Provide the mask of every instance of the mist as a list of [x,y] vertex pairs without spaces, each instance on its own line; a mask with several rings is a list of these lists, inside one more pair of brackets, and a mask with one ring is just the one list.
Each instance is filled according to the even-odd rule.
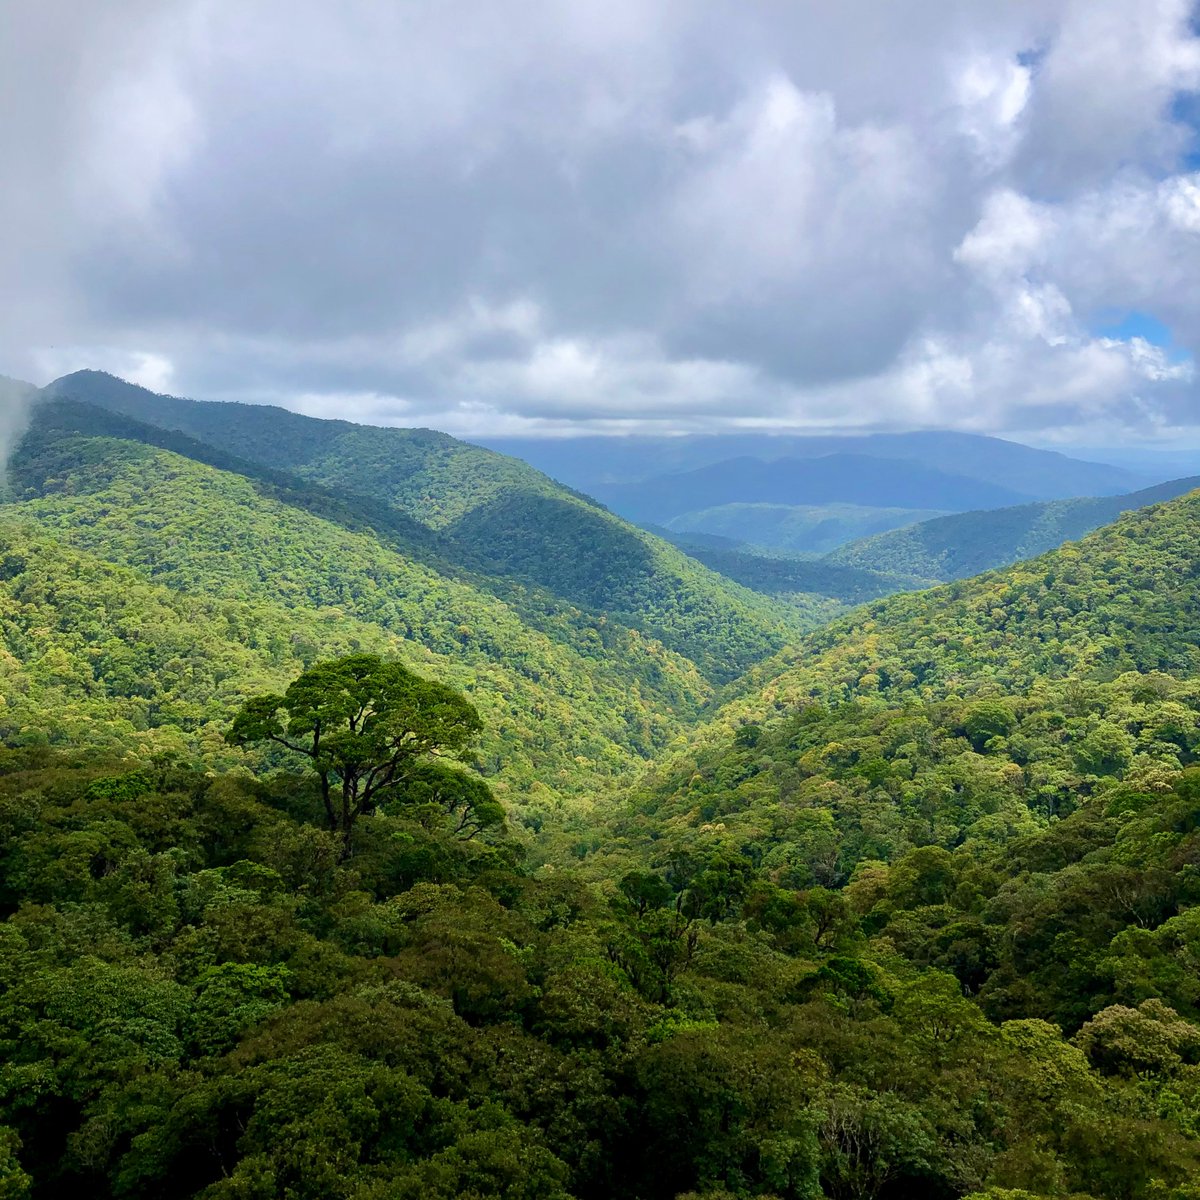
[[39,393],[34,385],[18,380],[0,376],[0,490],[7,493],[7,466],[13,451],[28,427],[32,409]]

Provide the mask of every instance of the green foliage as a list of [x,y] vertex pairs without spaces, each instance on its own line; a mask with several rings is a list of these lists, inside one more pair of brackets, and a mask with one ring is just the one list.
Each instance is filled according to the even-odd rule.
[[1123,513],[1184,495],[1200,484],[1200,479],[1190,477],[1122,496],[1085,497],[941,516],[887,532],[866,536],[832,550],[827,560],[831,564],[945,581],[962,579],[1024,559],[1035,557],[1115,520]]
[[246,481],[127,443],[91,442],[60,446],[59,491],[0,510],[0,536],[8,565],[0,584],[8,671],[6,736],[43,737],[67,743],[202,745],[211,752],[232,714],[248,695],[279,690],[315,660],[361,651],[392,656],[473,696],[487,722],[480,763],[505,791],[534,789],[549,804],[555,794],[576,794],[663,746],[712,691],[691,664],[637,631],[546,597],[515,595],[508,601],[401,556],[373,539],[260,496]]
[[[402,532],[406,552],[415,545],[425,559],[431,547],[458,567],[548,590],[559,599],[605,613],[644,632],[695,663],[706,677],[722,683],[784,644],[787,634],[811,627],[822,617],[751,593],[698,566],[685,555],[519,461],[430,430],[362,427],[258,406],[203,403],[156,395],[100,373],[81,371],[54,384],[55,397],[94,404],[144,423],[142,431],[125,425],[118,435],[160,445],[163,429],[176,430],[241,461],[217,460],[216,465],[247,474],[247,462],[291,477],[271,476],[273,494],[331,516],[337,500],[366,498],[409,520]],[[190,444],[172,442],[172,449],[207,462],[210,455]],[[84,419],[83,432],[115,432],[108,426]],[[303,481],[323,489],[316,497],[303,495]],[[368,507],[373,525],[381,525],[378,512]],[[428,536],[414,536],[413,524]]]
[[[420,678],[399,663],[385,662],[375,655],[357,655],[313,665],[289,685],[284,694],[255,697],[242,706],[225,739],[238,746],[270,741],[309,760],[320,781],[322,799],[331,832],[341,832],[347,853],[351,850],[353,826],[359,817],[374,810],[381,798],[403,789],[412,773],[432,754],[460,757],[483,728],[477,711],[461,694],[442,684]],[[447,777],[425,772],[420,801],[444,806]],[[497,808],[481,780],[475,786],[484,794],[465,802],[477,833],[484,814]],[[461,783],[454,789],[459,797],[472,796]]]
[[[0,589],[8,595],[7,737],[75,744],[88,740],[110,745],[214,749],[226,723],[248,695],[278,690],[317,659],[364,651],[398,658],[471,696],[486,720],[478,764],[504,798],[537,826],[566,797],[578,796],[663,748],[713,694],[698,665],[717,680],[782,644],[784,628],[804,620],[796,610],[732,589],[682,555],[543,480],[547,502],[587,520],[571,530],[571,549],[550,559],[569,562],[598,530],[651,566],[624,579],[606,541],[591,561],[609,572],[598,580],[576,579],[593,611],[530,582],[539,570],[516,562],[511,576],[490,575],[479,566],[485,550],[435,531],[381,500],[332,490],[177,433],[66,400],[44,404],[10,471],[18,502],[0,508]],[[532,514],[529,534],[546,550],[553,534]],[[510,462],[480,450],[472,463]],[[668,649],[657,632],[696,658]],[[522,544],[496,530],[504,545]]]
[[738,686],[750,699],[729,709],[730,718],[753,718],[771,710],[781,711],[815,699],[827,704],[856,697],[930,700],[992,688],[1013,693],[1041,679],[1111,680],[1130,670],[1190,675],[1200,670],[1200,633],[1192,616],[1200,603],[1200,543],[1193,534],[1200,515],[1200,492],[1171,502],[1124,515],[1117,523],[1040,558],[926,592],[894,596],[859,609],[804,638],[798,645],[748,673]]
[[[757,592],[780,597],[794,597],[811,605],[815,603],[815,597],[823,597],[852,605],[876,599],[897,592],[929,586],[931,579],[891,574],[815,559],[771,557],[738,549],[717,549],[687,546],[685,552],[709,568]],[[836,610],[830,606],[827,611],[831,618]]]
[[[713,693],[688,662],[645,634],[521,583],[524,549],[496,548],[508,578],[449,569],[447,530],[541,523],[560,550],[590,528],[558,493],[527,506],[471,456],[430,436],[408,439],[430,482],[463,476],[477,504],[428,499],[443,531],[401,553],[405,532],[332,492],[256,477],[122,438],[51,438],[17,466],[23,497],[0,517],[0,1195],[14,1200],[469,1197],[479,1200],[897,1200],[904,1196],[1195,1200],[1200,1159],[1200,692],[1195,655],[1196,499],[1131,516],[1083,544],[1006,573],[871,606],[751,673],[715,721],[608,805],[595,788],[674,738]],[[686,630],[683,608],[653,607],[655,571],[622,537],[605,550],[648,623]],[[527,823],[512,830],[486,779],[513,797],[545,780],[595,797],[557,820],[522,794]],[[337,439],[297,421],[278,425],[278,468],[336,463]],[[321,774],[352,786],[353,854],[322,804]],[[696,611],[741,656],[758,642],[732,633],[733,609]],[[233,720],[236,740],[288,743],[243,759],[220,736]],[[240,424],[241,453],[273,427],[270,413]],[[595,586],[591,567],[563,563],[563,589]],[[483,724],[479,763],[454,763]]]

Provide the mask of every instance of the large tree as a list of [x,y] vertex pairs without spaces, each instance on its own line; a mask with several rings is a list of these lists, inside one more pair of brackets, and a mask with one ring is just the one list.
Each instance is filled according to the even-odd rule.
[[483,727],[477,711],[463,695],[446,685],[419,677],[401,664],[365,654],[315,664],[296,679],[282,695],[265,695],[246,701],[225,738],[235,746],[270,741],[308,758],[317,774],[330,830],[341,833],[348,849],[354,822],[407,782],[424,780],[431,757],[460,757]]

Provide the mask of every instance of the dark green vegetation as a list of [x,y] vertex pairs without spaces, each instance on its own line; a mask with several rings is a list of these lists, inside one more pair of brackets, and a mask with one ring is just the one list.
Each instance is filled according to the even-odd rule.
[[[820,559],[793,557],[774,557],[737,548],[720,548],[691,544],[686,535],[672,535],[678,537],[678,544],[691,556],[711,569],[755,591],[782,598],[795,598],[800,604],[809,604],[814,595],[853,605],[902,591],[929,587],[933,580],[888,574]],[[830,617],[837,610],[831,608]]]
[[[235,443],[63,399],[42,409],[10,472],[16,500],[0,508],[0,1193],[4,1200],[407,1200],[960,1200],[1200,1200],[1200,493],[1146,510],[1033,562],[921,593],[880,599],[785,647],[776,609],[515,463],[499,485],[469,447],[386,486],[387,454],[352,489],[323,428],[284,425],[278,462],[244,429]],[[630,539],[655,557],[628,619],[569,598],[596,587],[572,540],[612,531],[602,569],[637,574]],[[773,588],[825,564],[761,559],[759,585]],[[689,733],[720,684],[748,665],[715,718]]]
[[1200,477],[1172,481],[1126,495],[1077,498],[940,517],[857,540],[833,550],[828,556],[828,562],[864,569],[907,574],[940,580],[960,579],[1040,554],[1115,520],[1120,514],[1181,496],[1200,486]]
[[575,843],[582,869],[528,873],[502,827],[471,838],[416,774],[356,824],[348,857],[310,776],[285,769],[264,780],[197,769],[164,756],[115,761],[35,750],[7,751],[0,767],[0,980],[0,1120],[7,1156],[0,1177],[9,1197],[561,1198],[1011,1196],[1192,1200],[1200,1159],[1200,999],[1195,972],[1200,849],[1198,688],[1159,675],[1045,689],[1023,701],[996,697],[903,708],[808,708],[766,727],[743,725],[729,744],[647,782],[612,827]]

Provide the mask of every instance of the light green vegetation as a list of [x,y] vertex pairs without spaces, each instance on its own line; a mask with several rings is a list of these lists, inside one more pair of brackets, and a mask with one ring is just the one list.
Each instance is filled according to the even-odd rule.
[[[568,603],[606,614],[640,630],[692,661],[710,681],[726,682],[822,618],[826,606],[803,600],[787,604],[753,593],[701,567],[683,553],[515,460],[431,431],[372,428],[315,419],[257,406],[201,403],[153,394],[99,373],[85,371],[54,384],[51,393],[95,404],[166,429],[176,429],[244,462],[223,463],[245,474],[248,464],[291,472],[291,480],[320,484],[342,498],[368,497],[438,533],[439,554],[456,566],[550,592]],[[74,424],[90,432],[97,420],[80,411]],[[129,427],[124,435],[153,440],[155,432]]]

